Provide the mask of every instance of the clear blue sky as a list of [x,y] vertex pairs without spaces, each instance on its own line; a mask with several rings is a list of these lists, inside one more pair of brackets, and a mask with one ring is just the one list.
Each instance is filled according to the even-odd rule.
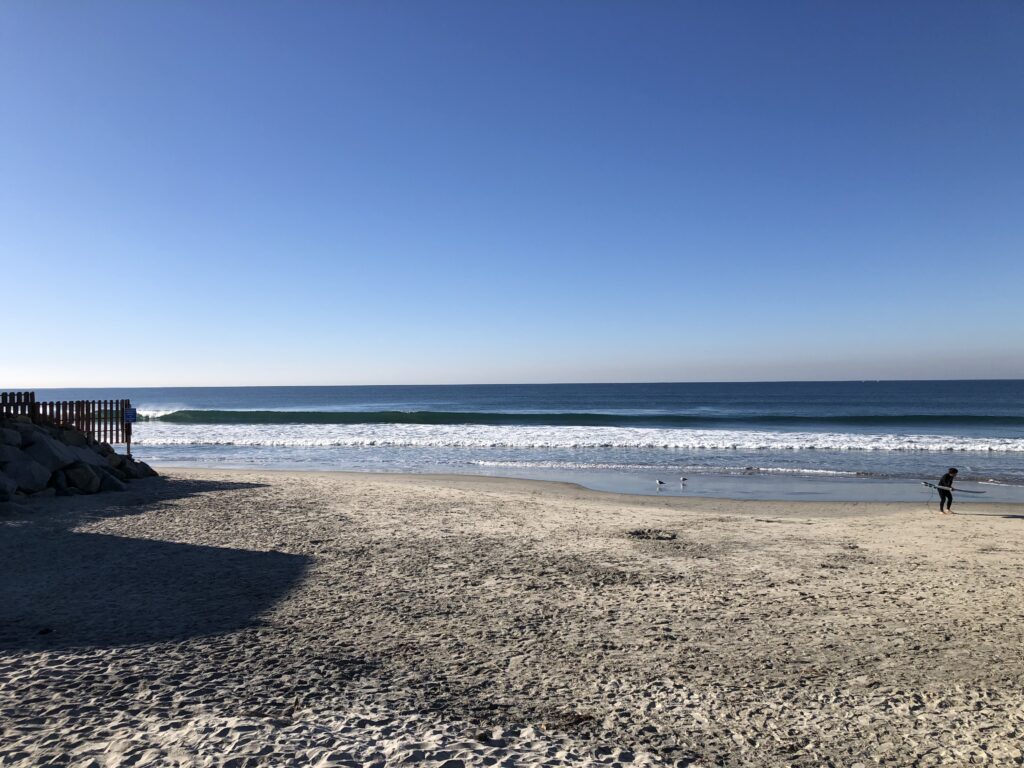
[[1024,4],[1017,0],[886,2],[303,2],[0,2],[0,278],[5,341],[0,386],[394,383],[1024,377]]

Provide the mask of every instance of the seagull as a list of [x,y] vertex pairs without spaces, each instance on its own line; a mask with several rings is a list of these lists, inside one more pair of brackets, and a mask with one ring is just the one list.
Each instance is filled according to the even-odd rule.
[[680,483],[682,484],[686,483],[688,478],[684,477],[680,477]]
[[666,485],[667,484],[663,481],[657,478],[656,483],[657,488],[660,492],[662,486]]

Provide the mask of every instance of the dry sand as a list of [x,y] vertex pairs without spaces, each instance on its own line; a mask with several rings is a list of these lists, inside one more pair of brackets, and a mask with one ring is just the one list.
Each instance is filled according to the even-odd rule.
[[799,766],[1024,765],[1024,509],[980,504],[950,518],[919,505],[789,503],[613,496],[557,484],[479,478],[177,470],[118,495],[56,500],[0,520],[0,766],[343,765],[652,765]]

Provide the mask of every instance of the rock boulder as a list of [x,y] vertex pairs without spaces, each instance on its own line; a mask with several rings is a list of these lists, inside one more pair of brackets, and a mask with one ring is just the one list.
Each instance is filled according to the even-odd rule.
[[18,485],[16,481],[11,478],[4,472],[0,470],[0,495],[7,494],[5,495],[12,496],[17,491]]
[[8,477],[16,482],[19,489],[25,493],[34,493],[41,490],[47,486],[51,473],[46,467],[29,458],[23,458],[16,461],[11,461],[4,466],[4,472]]
[[55,490],[58,496],[64,496],[68,495],[68,486],[65,473],[61,470],[57,470],[52,474],[48,485]]
[[95,467],[107,467],[107,459],[102,455],[96,451],[90,448],[85,448],[68,446],[67,449],[76,457],[78,461]]
[[65,477],[69,488],[74,488],[85,493],[96,493],[100,488],[101,481],[97,472],[89,465],[82,462],[76,462],[64,470]]
[[7,424],[8,427],[19,434],[19,447],[26,447],[34,441],[36,433],[34,426],[30,423],[25,423],[12,420],[9,420]]
[[21,449],[7,444],[0,444],[0,466],[12,461],[23,460],[25,456]]
[[58,439],[62,442],[67,445],[84,448],[89,446],[88,439],[85,434],[76,429],[62,429]]
[[78,457],[64,444],[44,434],[38,434],[32,444],[23,450],[25,454],[47,468],[51,473],[75,462]]
[[157,476],[157,474],[150,466],[143,462],[127,459],[120,465],[119,470],[130,479],[140,479],[148,477]]
[[127,484],[119,478],[110,470],[100,468],[99,474],[100,476],[100,491],[126,491],[128,488]]

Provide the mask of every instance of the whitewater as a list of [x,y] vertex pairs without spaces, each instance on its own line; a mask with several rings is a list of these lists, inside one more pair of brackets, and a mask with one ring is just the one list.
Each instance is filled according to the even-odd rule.
[[544,449],[549,448],[630,448],[723,451],[877,451],[1000,452],[1024,453],[1024,437],[982,437],[961,435],[755,430],[524,425],[497,426],[472,424],[454,425],[358,423],[354,424],[182,424],[153,421],[138,430],[137,446],[363,447],[382,446],[401,448],[431,447]]

